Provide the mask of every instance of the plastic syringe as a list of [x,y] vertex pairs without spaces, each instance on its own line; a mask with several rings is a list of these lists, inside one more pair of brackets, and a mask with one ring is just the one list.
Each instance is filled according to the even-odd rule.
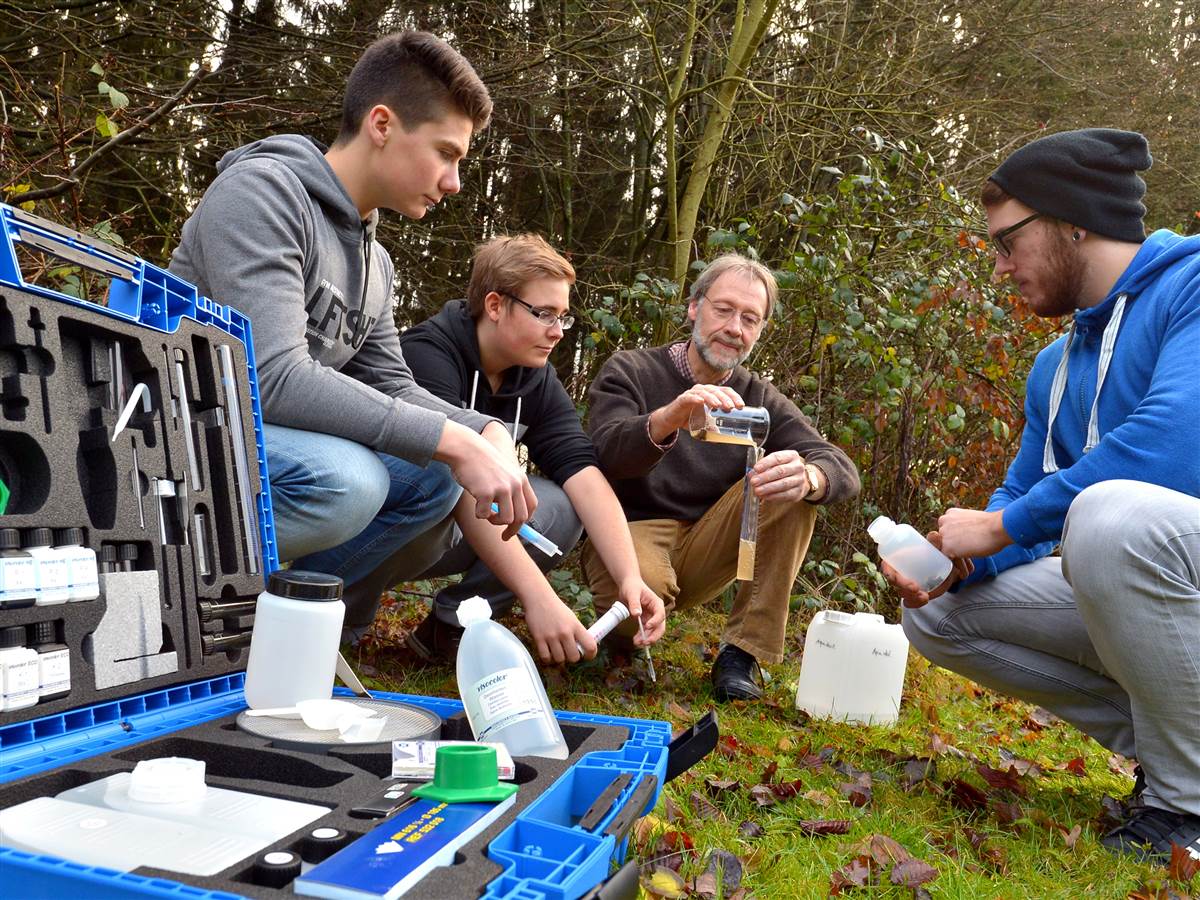
[[[518,535],[550,557],[563,554],[556,545],[527,524],[523,524],[518,531]],[[492,512],[498,513],[499,509],[497,504],[493,502],[491,506]]]

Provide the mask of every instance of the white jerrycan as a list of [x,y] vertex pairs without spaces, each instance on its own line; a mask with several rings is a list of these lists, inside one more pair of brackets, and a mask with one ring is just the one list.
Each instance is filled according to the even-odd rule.
[[823,610],[814,616],[807,630],[795,707],[812,715],[865,724],[888,725],[897,721],[909,646],[900,624],[887,625],[881,615]]

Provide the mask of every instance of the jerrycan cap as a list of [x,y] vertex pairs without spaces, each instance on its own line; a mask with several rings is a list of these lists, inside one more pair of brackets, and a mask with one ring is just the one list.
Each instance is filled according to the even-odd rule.
[[460,626],[466,627],[475,622],[489,620],[492,616],[492,609],[489,602],[480,596],[475,595],[460,602],[457,611],[457,616]]
[[434,779],[432,783],[420,786],[411,792],[417,797],[443,803],[488,802],[498,802],[506,799],[518,790],[517,784],[501,784],[498,779],[496,748],[477,744],[441,746],[436,750]]

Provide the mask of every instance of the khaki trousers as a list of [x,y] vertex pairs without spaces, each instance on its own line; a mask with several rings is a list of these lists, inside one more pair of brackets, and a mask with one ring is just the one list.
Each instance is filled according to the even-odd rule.
[[[696,522],[659,519],[631,522],[630,527],[643,581],[663,600],[668,614],[714,600],[735,580],[742,510],[743,480],[739,480]],[[753,582],[740,582],[721,640],[738,647],[766,663],[782,662],[791,589],[807,552],[815,524],[816,509],[811,503],[801,502],[761,502]],[[582,550],[582,564],[594,597],[597,616],[601,615],[618,599],[617,587],[589,540]],[[628,638],[637,632],[637,622],[627,619],[616,632]]]

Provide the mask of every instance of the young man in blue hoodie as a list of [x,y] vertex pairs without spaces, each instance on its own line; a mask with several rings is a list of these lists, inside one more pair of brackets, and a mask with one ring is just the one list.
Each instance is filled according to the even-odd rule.
[[[502,419],[516,441],[521,441],[541,475],[531,478],[539,503],[530,524],[567,554],[586,528],[618,587],[617,595],[643,627],[634,644],[652,644],[664,631],[663,603],[642,580],[632,538],[620,503],[599,468],[595,450],[584,432],[576,408],[547,359],[573,321],[569,301],[576,274],[571,263],[534,233],[495,237],[476,248],[465,300],[452,300],[436,315],[405,331],[400,340],[418,383],[449,403]],[[461,632],[456,616],[458,603],[476,593],[489,599],[495,617],[505,613],[519,597],[537,653],[546,662],[578,661],[580,647],[586,657],[595,654],[595,642],[568,606],[557,595],[544,575],[556,562],[536,548],[526,552],[518,541],[501,541],[498,528],[473,517],[465,500],[455,514],[465,538],[423,576],[465,573],[461,581],[438,592],[430,616],[407,637],[408,647],[427,661],[453,659]]]
[[[1183,237],[1163,229],[1145,237],[1142,172],[1152,164],[1146,139],[1138,133],[1087,128],[1045,137],[1016,151],[991,175],[982,192],[998,277],[1010,277],[1033,312],[1044,317],[1074,315],[1070,331],[1040,352],[1027,382],[1024,429],[1019,450],[986,510],[948,509],[930,536],[957,564],[947,583],[927,594],[884,565],[904,599],[904,628],[914,646],[931,660],[993,688],[1048,708],[1105,746],[1140,762],[1138,777],[1125,821],[1100,839],[1110,849],[1169,860],[1173,843],[1200,859],[1200,237]],[[1048,555],[1060,543],[1061,558]]]
[[474,132],[486,126],[493,108],[487,89],[467,61],[444,41],[424,32],[402,32],[379,39],[364,52],[347,79],[340,132],[331,148],[301,135],[272,136],[227,153],[218,164],[218,175],[187,222],[170,269],[196,284],[202,294],[243,311],[251,319],[265,423],[264,431],[280,558],[302,568],[337,574],[346,582],[347,625],[357,632],[372,622],[381,592],[439,559],[449,543],[451,513],[465,488],[477,516],[503,526],[509,538],[537,506],[531,486],[516,464],[513,443],[499,421],[442,401],[417,385],[401,353],[393,312],[393,264],[374,236],[381,206],[417,220],[460,187],[458,168]]

